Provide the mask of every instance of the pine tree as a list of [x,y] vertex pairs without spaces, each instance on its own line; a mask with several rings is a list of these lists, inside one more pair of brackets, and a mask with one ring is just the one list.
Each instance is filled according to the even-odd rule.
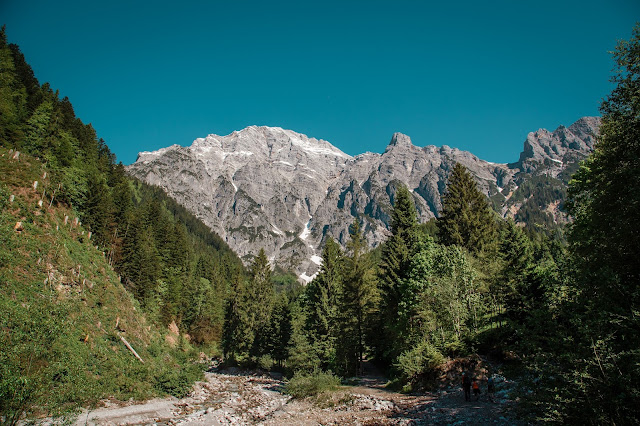
[[254,260],[250,268],[250,275],[249,284],[247,288],[247,296],[249,308],[248,312],[251,330],[254,336],[254,340],[251,352],[252,356],[259,356],[268,352],[266,346],[267,338],[266,334],[272,312],[275,295],[273,284],[271,280],[271,269],[267,258],[264,249],[260,249],[259,253]]
[[227,299],[225,307],[225,317],[222,342],[223,353],[226,361],[233,363],[236,362],[241,362],[247,359],[254,340],[254,335],[251,325],[249,314],[250,307],[247,298],[246,285],[243,278],[240,274],[236,274],[231,281],[229,296]]
[[375,266],[366,252],[366,244],[361,231],[359,220],[356,218],[350,228],[350,239],[347,244],[348,254],[345,261],[345,270],[340,303],[340,329],[341,337],[337,350],[338,366],[344,373],[358,375],[362,373],[362,364],[365,352],[365,339],[370,330],[379,302]]
[[336,349],[338,305],[342,283],[343,266],[344,262],[341,247],[329,236],[323,249],[321,270],[316,278],[309,283],[305,289],[306,311],[306,328],[323,369],[327,369],[335,358]]
[[317,370],[320,364],[320,360],[316,357],[316,352],[310,342],[305,328],[306,322],[306,318],[304,310],[298,301],[294,301],[291,306],[291,336],[288,349],[287,366],[289,369],[295,372],[299,371],[309,373]]
[[26,90],[17,77],[16,66],[11,50],[7,43],[4,25],[0,31],[0,144],[18,149],[22,149],[22,141],[24,133],[21,122],[23,118],[26,104]]
[[449,178],[446,193],[442,196],[443,208],[438,224],[438,234],[442,243],[446,245],[458,245],[466,248],[472,252],[480,252],[491,247],[495,240],[496,227],[493,213],[486,198],[477,188],[476,183],[466,168],[457,162]]
[[53,111],[53,106],[51,102],[44,102],[39,105],[27,122],[27,128],[25,138],[25,149],[34,154],[35,155],[43,156],[45,154],[44,150],[48,145],[50,134],[50,124]]
[[291,313],[289,304],[289,300],[285,293],[281,293],[276,297],[270,320],[267,335],[267,354],[271,356],[278,366],[282,367],[289,354],[290,339],[292,334]]
[[379,281],[381,296],[381,302],[379,324],[379,329],[382,333],[382,338],[377,340],[376,349],[378,357],[388,362],[392,361],[398,354],[398,339],[402,331],[399,321],[398,312],[402,297],[399,286],[401,281],[407,278],[408,266],[418,238],[418,225],[416,217],[416,210],[410,193],[406,186],[402,185],[396,190],[394,207],[391,216],[391,227],[392,235],[385,243],[382,248],[382,255],[379,273]]
[[160,261],[158,252],[150,229],[143,229],[136,239],[135,244],[135,248],[130,261],[131,280],[133,283],[134,294],[144,307],[151,297],[160,277]]
[[93,239],[98,246],[105,247],[110,243],[112,233],[111,226],[113,222],[113,213],[114,207],[110,195],[110,191],[102,176],[95,174],[88,180],[88,192],[83,217],[83,221],[93,234]]
[[501,237],[500,251],[504,262],[496,287],[493,293],[504,307],[506,317],[515,320],[521,319],[526,313],[525,308],[524,293],[527,277],[532,267],[533,255],[531,242],[523,230],[517,226],[512,220],[508,220],[504,228]]

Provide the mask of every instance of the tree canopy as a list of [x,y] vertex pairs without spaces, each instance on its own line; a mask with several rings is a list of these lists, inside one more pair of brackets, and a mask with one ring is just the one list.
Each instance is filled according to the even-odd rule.
[[442,243],[448,245],[458,245],[466,248],[472,252],[479,252],[487,248],[494,243],[496,230],[494,214],[491,209],[488,200],[478,189],[476,183],[470,173],[463,165],[456,163],[450,175],[446,191],[442,198],[443,209],[438,224],[438,234]]
[[632,423],[640,421],[640,393],[635,382],[640,375],[640,232],[640,110],[640,24],[633,29],[631,40],[619,42],[613,55],[616,66],[612,81],[617,85],[601,105],[602,124],[594,151],[573,177],[569,190],[569,210],[575,218],[569,233],[570,249],[574,259],[577,275],[575,286],[575,308],[581,325],[578,330],[581,344],[577,347],[575,366],[586,378],[575,384],[577,399],[575,406],[590,414],[595,422]]

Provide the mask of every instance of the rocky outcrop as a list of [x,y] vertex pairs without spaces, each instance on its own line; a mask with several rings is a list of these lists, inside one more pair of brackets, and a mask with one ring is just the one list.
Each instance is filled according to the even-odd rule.
[[583,158],[592,150],[599,124],[599,118],[587,116],[567,128],[561,126],[552,133],[542,129],[528,135],[519,161],[511,164],[497,164],[484,161],[470,153],[446,146],[415,147],[407,134],[395,133],[383,154],[367,153],[352,158],[328,142],[276,127],[249,127],[226,136],[211,135],[197,139],[189,147],[173,146],[156,151],[140,153],[137,161],[128,168],[129,173],[151,184],[162,187],[167,193],[195,214],[223,238],[247,262],[263,247],[272,263],[297,272],[306,282],[319,270],[321,245],[328,235],[344,245],[348,239],[348,228],[356,216],[363,218],[364,235],[372,247],[387,239],[391,208],[398,186],[403,183],[411,190],[420,221],[424,222],[438,215],[449,174],[455,163],[462,163],[475,176],[480,190],[501,202],[504,215],[513,214],[513,206],[505,206],[509,196],[526,177],[540,173],[558,174],[570,163]]
[[556,166],[552,168],[557,172],[561,170],[563,164],[579,161],[588,155],[593,149],[595,142],[595,136],[598,132],[600,124],[600,117],[583,117],[569,127],[559,126],[553,133],[543,129],[529,133],[519,160],[514,167],[524,172],[531,173],[539,169],[541,165]]

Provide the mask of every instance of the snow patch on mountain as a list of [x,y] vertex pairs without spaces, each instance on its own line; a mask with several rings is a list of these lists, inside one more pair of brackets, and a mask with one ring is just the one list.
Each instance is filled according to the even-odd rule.
[[310,217],[303,230],[299,235],[299,238],[304,241],[304,240],[308,240],[307,239],[311,233],[310,227],[311,221],[311,217]]

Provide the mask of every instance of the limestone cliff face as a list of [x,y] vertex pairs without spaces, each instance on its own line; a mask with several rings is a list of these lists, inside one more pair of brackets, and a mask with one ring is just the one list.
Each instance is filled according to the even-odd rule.
[[247,262],[263,247],[273,263],[297,272],[303,281],[308,281],[319,268],[322,242],[329,235],[344,245],[348,238],[348,229],[355,216],[364,216],[364,233],[371,247],[378,245],[387,238],[391,208],[398,185],[405,184],[412,191],[420,221],[424,222],[438,215],[449,174],[456,162],[463,164],[476,178],[480,189],[488,196],[501,200],[503,216],[513,214],[513,206],[506,207],[509,196],[526,177],[541,173],[559,174],[569,163],[582,159],[592,150],[599,124],[599,118],[589,117],[579,120],[568,128],[561,127],[552,133],[542,129],[529,134],[519,161],[512,164],[496,164],[483,161],[470,153],[446,146],[415,147],[409,137],[400,133],[394,134],[384,154],[368,153],[351,157],[325,141],[280,128],[252,126],[225,136],[212,135],[195,140],[190,147],[173,146],[156,151],[140,153],[136,162],[127,171],[150,184],[159,186],[200,218],[217,233]]
[[579,161],[588,155],[593,149],[595,141],[600,125],[600,117],[583,117],[568,127],[561,126],[553,132],[543,129],[528,134],[519,160],[514,166],[525,172],[536,172],[541,164],[556,165],[553,170],[560,171],[563,164]]

